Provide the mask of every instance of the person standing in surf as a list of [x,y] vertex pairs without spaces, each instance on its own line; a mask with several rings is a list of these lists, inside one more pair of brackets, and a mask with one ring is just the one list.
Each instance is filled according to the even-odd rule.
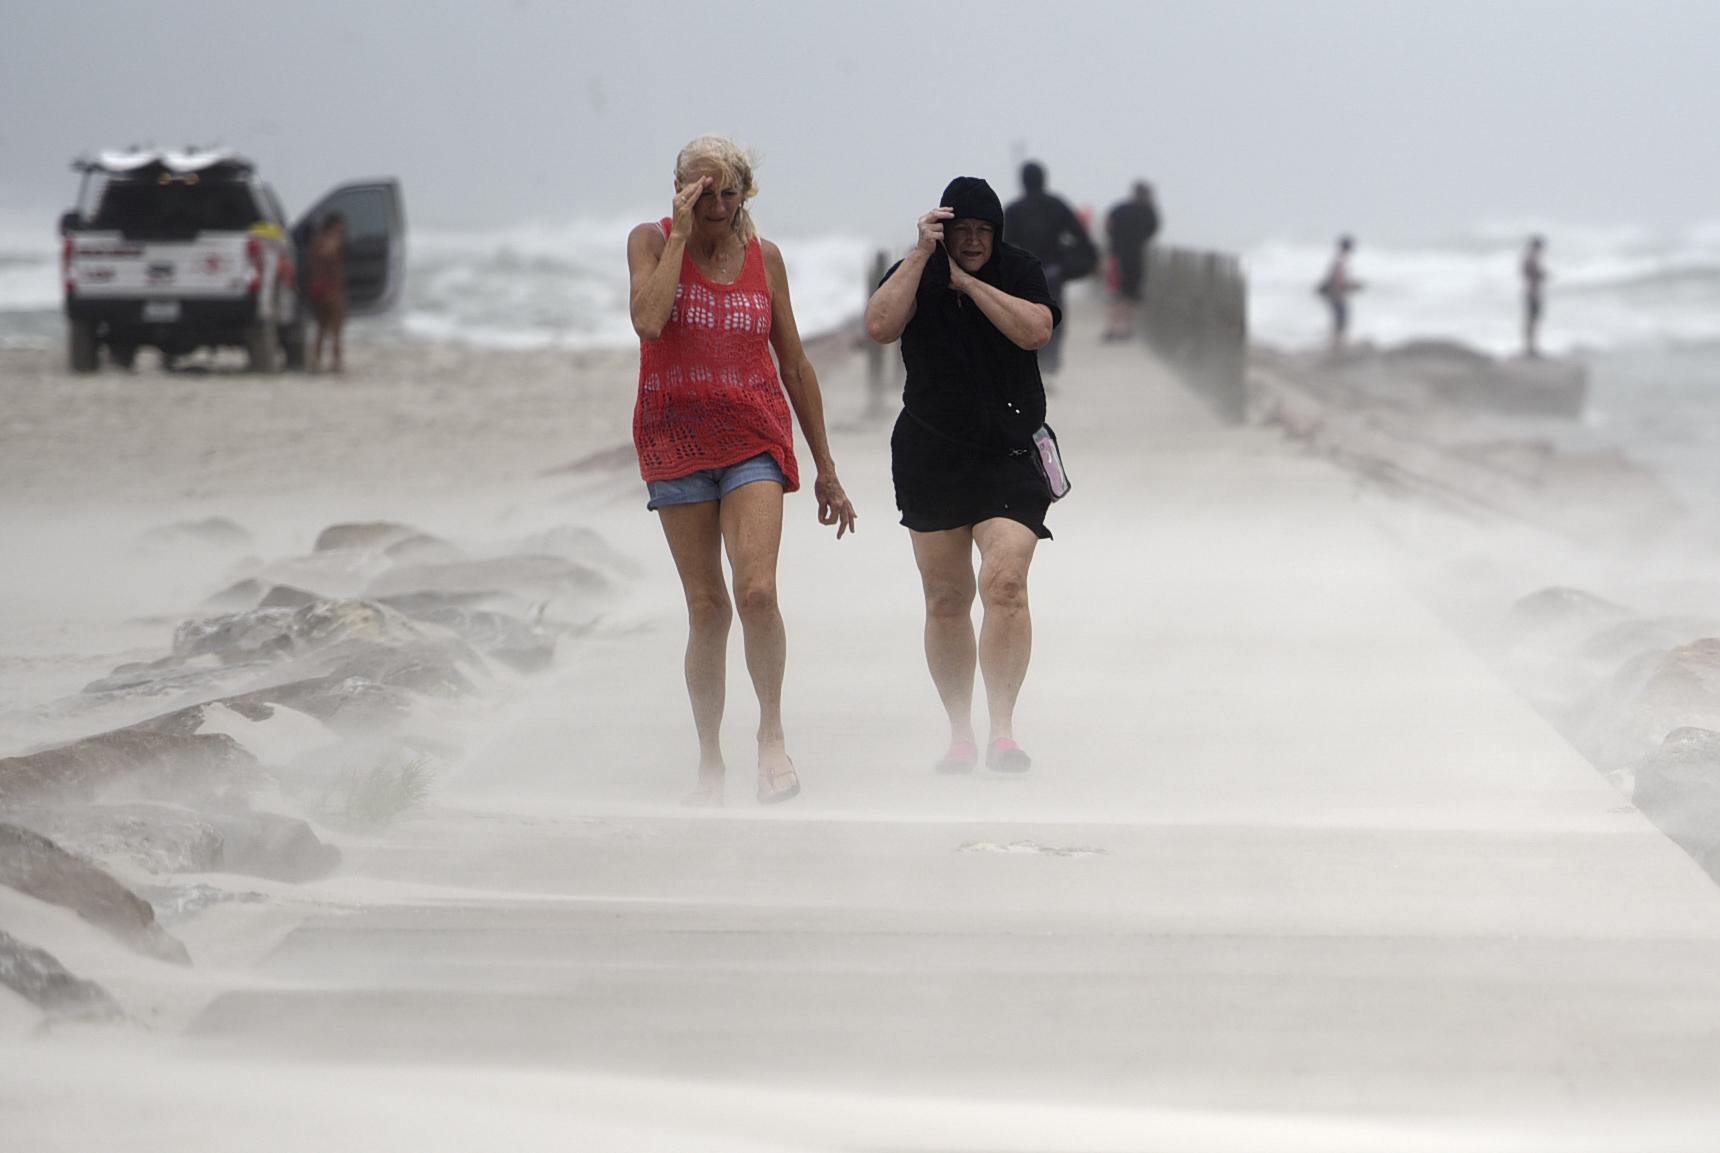
[[[998,772],[1025,772],[1032,760],[1014,739],[1014,709],[1029,664],[1032,636],[1027,579],[1037,543],[1051,535],[1044,522],[1050,499],[1045,483],[1022,454],[1046,416],[1046,397],[1037,357],[1062,319],[1038,257],[1005,241],[1005,213],[996,192],[982,178],[958,177],[946,187],[939,206],[917,220],[917,243],[907,256],[891,268],[868,302],[864,320],[869,337],[883,344],[900,338],[905,369],[904,406],[891,437],[892,473],[902,524],[909,529],[926,605],[924,644],[928,667],[949,721],[950,747],[933,767],[939,772],[970,772],[980,760],[971,710],[976,666],[983,678],[990,716],[985,763]],[[977,638],[971,612],[976,592],[984,610]]]
[[1343,235],[1338,239],[1332,260],[1324,276],[1316,287],[1316,293],[1324,297],[1330,310],[1331,324],[1329,343],[1330,353],[1335,356],[1343,351],[1348,337],[1350,318],[1349,298],[1362,289],[1362,284],[1351,275],[1350,262],[1356,244],[1351,236]]
[[1543,237],[1536,235],[1530,237],[1521,261],[1520,271],[1523,284],[1523,321],[1524,355],[1531,359],[1540,357],[1539,332],[1544,312],[1544,294],[1547,275],[1544,262],[1545,242]]
[[[689,618],[685,676],[699,743],[698,783],[689,803],[722,804],[725,769],[719,734],[725,701],[727,639],[736,605],[741,619],[747,665],[759,704],[757,801],[774,804],[796,796],[802,787],[787,749],[780,712],[787,643],[775,585],[785,495],[800,487],[789,413],[792,404],[816,468],[815,493],[819,523],[835,526],[838,539],[855,528],[856,514],[838,479],[826,434],[819,383],[798,335],[783,257],[776,245],[758,236],[747,204],[757,193],[751,157],[731,139],[704,135],[689,143],[676,158],[671,216],[634,227],[628,238],[631,320],[640,340],[641,360],[633,430],[640,468],[681,579]],[[722,571],[725,550],[732,576],[733,602]]]

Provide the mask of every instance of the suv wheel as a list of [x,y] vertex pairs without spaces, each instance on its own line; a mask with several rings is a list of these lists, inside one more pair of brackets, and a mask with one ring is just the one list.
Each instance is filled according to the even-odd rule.
[[279,331],[273,318],[254,320],[246,331],[246,344],[249,371],[259,373],[272,373],[278,370]]
[[97,371],[99,345],[95,321],[84,319],[74,319],[69,322],[68,354],[70,370],[75,373],[92,373]]

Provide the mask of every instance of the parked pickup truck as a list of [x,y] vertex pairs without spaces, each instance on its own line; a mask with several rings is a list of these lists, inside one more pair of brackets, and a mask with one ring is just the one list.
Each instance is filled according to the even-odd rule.
[[253,164],[229,150],[133,150],[82,158],[73,167],[83,176],[77,207],[61,216],[64,296],[70,368],[79,374],[97,371],[104,347],[112,363],[129,368],[142,346],[159,348],[166,363],[203,346],[244,348],[252,371],[304,366],[308,315],[303,296],[304,256],[315,228],[331,213],[345,217],[349,316],[372,314],[388,310],[399,296],[404,272],[404,218],[398,182],[386,178],[345,184],[329,192],[291,226],[273,189],[257,177]]

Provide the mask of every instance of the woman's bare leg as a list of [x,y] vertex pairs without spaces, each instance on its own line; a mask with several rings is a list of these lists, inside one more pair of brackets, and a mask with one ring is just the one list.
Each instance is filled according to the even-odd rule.
[[1034,531],[1014,520],[996,518],[976,524],[971,532],[981,557],[978,586],[983,612],[977,659],[986,688],[990,721],[988,741],[1013,737],[1013,710],[1031,658],[1032,632],[1027,585],[1028,572],[1038,540]]
[[337,306],[331,323],[332,369],[337,374],[344,373],[343,341],[346,318],[346,307],[344,301]]
[[949,721],[951,743],[973,742],[972,703],[976,662],[976,640],[971,614],[976,588],[972,558],[974,534],[965,527],[937,532],[910,532],[914,553],[921,576],[926,605],[924,642],[927,664]]
[[781,710],[786,661],[786,634],[777,597],[777,570],[782,527],[783,487],[774,481],[756,481],[737,488],[721,501],[721,527],[733,580],[734,599],[741,621],[746,662],[759,704],[758,765],[762,781],[772,790],[776,779],[789,778],[794,770],[786,749]]
[[685,657],[685,677],[699,742],[699,778],[704,789],[720,785],[725,768],[719,740],[726,693],[726,653],[732,610],[722,572],[719,509],[717,501],[660,508],[660,520],[682,582],[688,612],[689,634]]

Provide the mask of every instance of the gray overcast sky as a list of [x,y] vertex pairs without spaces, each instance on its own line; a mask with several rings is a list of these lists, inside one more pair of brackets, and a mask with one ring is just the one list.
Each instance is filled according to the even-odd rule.
[[987,175],[1008,199],[1021,150],[1047,161],[1054,190],[1102,208],[1140,174],[1157,183],[1173,239],[1240,247],[1274,235],[1319,239],[1345,227],[1375,239],[1441,239],[1487,217],[1676,229],[1720,217],[1720,154],[1711,128],[1720,109],[1720,4],[1709,0],[1303,0],[1058,0],[978,4],[643,0],[565,4],[539,0],[297,0],[0,0],[0,216],[51,215],[72,198],[67,161],[79,151],[138,142],[224,141],[258,158],[293,211],[342,178],[391,172],[405,179],[410,214],[417,225],[551,223],[667,206],[671,157],[684,140],[704,130],[732,133],[761,153],[759,218],[766,233],[852,232],[906,245],[914,218],[956,173]]

